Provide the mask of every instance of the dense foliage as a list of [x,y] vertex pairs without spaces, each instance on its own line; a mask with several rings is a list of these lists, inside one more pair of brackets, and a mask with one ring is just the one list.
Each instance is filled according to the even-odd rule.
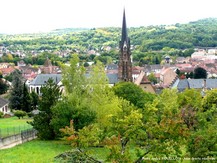
[[38,108],[40,112],[38,113],[40,114],[35,115],[33,120],[32,122],[28,122],[37,130],[38,130],[38,137],[41,139],[47,140],[51,140],[55,138],[55,134],[53,126],[51,124],[52,114],[51,107],[55,105],[58,101],[61,95],[60,86],[57,86],[52,79],[49,79],[46,84],[46,85],[41,88],[42,97],[41,98],[39,101],[39,106]]
[[14,116],[18,117],[19,119],[22,118],[27,115],[25,111],[20,110],[16,110],[14,113]]
[[[205,159],[211,161],[217,157],[217,145],[216,129],[217,125],[216,98],[216,89],[206,91],[203,98],[200,91],[192,89],[188,89],[180,93],[173,89],[164,89],[160,95],[150,95],[132,83],[119,83],[113,88],[107,87],[108,81],[104,72],[104,68],[99,62],[95,65],[92,71],[89,75],[84,75],[82,66],[77,66],[79,60],[76,54],[71,61],[71,66],[63,68],[63,85],[65,83],[66,91],[62,97],[58,102],[48,106],[34,120],[38,121],[37,125],[39,130],[39,135],[44,134],[43,138],[48,135],[52,135],[57,137],[62,136],[71,143],[74,147],[84,150],[89,147],[97,147],[101,146],[109,149],[107,161],[116,162],[141,162],[148,159],[152,161],[157,158],[162,160],[167,159],[183,160],[187,158],[191,159],[195,158],[199,158],[201,163]],[[45,103],[53,93],[45,93],[43,97],[45,98]]]
[[204,68],[198,67],[196,69],[195,67],[194,74],[194,79],[202,79],[200,78],[205,79],[207,78],[207,72]]
[[0,95],[6,93],[8,89],[9,86],[8,85],[6,82],[7,81],[4,81],[0,76]]
[[9,105],[11,109],[20,110],[22,110],[22,101],[23,83],[24,83],[21,72],[19,70],[15,70],[12,74],[12,88],[10,94],[9,101]]
[[12,77],[12,85],[9,96],[9,105],[11,109],[16,110],[20,110],[24,111],[28,113],[32,111],[32,110],[37,108],[38,102],[38,96],[35,92],[29,93],[29,91],[25,83],[25,79],[23,78],[21,72],[18,70],[14,70],[16,71],[12,72],[10,76]]
[[4,116],[3,112],[0,111],[0,118],[3,118],[3,114]]
[[132,104],[139,108],[144,108],[146,103],[149,102],[153,101],[154,97],[154,95],[150,93],[145,92],[138,86],[130,82],[121,82],[119,83],[113,87],[113,90],[117,96],[131,102],[131,104]]

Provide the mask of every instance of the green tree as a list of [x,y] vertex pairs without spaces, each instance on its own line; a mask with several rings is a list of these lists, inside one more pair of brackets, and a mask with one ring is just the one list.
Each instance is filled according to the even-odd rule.
[[[206,91],[206,93],[203,99],[202,100],[202,107],[196,114],[198,119],[197,130],[194,130],[196,131],[190,133],[187,145],[187,150],[190,154],[191,157],[210,158],[217,158],[217,139],[216,135],[217,129],[217,101],[216,96],[217,92],[216,88],[212,90]],[[212,160],[206,160],[208,161],[201,160],[197,162],[212,162]]]
[[3,94],[7,92],[9,86],[7,85],[5,81],[4,82],[2,78],[0,78],[0,94]]
[[3,114],[4,116],[3,112],[0,111],[0,118],[3,118]]
[[206,79],[207,77],[207,72],[204,68],[198,67],[196,69],[195,67],[194,74],[194,79]]
[[66,94],[73,94],[78,97],[82,97],[82,93],[83,95],[85,91],[84,86],[85,84],[86,86],[85,68],[82,66],[78,66],[79,62],[79,58],[78,55],[74,54],[73,56],[72,54],[72,58],[70,61],[70,66],[62,65],[61,64],[62,70],[62,80],[65,90]]
[[150,93],[145,92],[138,86],[133,83],[129,82],[121,82],[117,84],[113,87],[113,90],[117,96],[127,100],[129,101],[137,107],[140,108],[144,108],[144,107],[147,102],[151,102],[154,98],[154,95]]
[[216,160],[217,154],[217,138],[216,134],[217,130],[216,129],[216,125],[207,125],[206,128],[200,129],[194,132],[192,132],[190,136],[189,135],[187,150],[190,154],[190,157],[193,158],[203,158],[208,160],[196,160],[196,162],[213,162],[215,158]]
[[36,92],[34,91],[33,91],[30,93],[31,103],[32,110],[36,110],[38,106],[39,100],[39,98]]
[[154,84],[158,83],[157,82],[157,79],[154,74],[155,73],[151,73],[148,77],[148,80],[152,82]]
[[20,119],[22,116],[22,118],[28,114],[24,111],[20,110],[16,110],[14,113],[14,115]]
[[179,69],[176,69],[176,74],[179,76],[181,72],[180,71]]
[[25,83],[23,84],[22,99],[21,103],[22,102],[21,110],[25,111],[26,112],[30,112],[32,110],[31,107],[31,98],[27,87]]
[[108,79],[106,75],[104,70],[104,66],[101,62],[97,62],[93,67],[87,82],[87,90],[86,88],[87,94],[87,103],[89,107],[97,113],[96,116],[97,116],[96,120],[100,127],[105,127],[109,125],[109,121],[108,120],[110,115],[116,114],[116,112],[120,109],[119,104],[119,100],[118,98],[111,89],[108,84]]
[[110,151],[110,153],[108,157],[108,161],[119,162],[133,162],[133,160],[130,154],[130,145],[133,145],[136,149],[136,145],[134,144],[139,136],[143,135],[144,131],[143,129],[144,125],[142,121],[142,119],[143,115],[131,105],[127,101],[123,100],[122,101],[122,105],[121,110],[118,111],[117,114],[110,116],[111,126],[110,124],[108,135],[111,135],[107,139],[117,138],[117,142],[115,144],[115,140],[112,144],[107,144],[108,147]]
[[181,115],[184,122],[190,130],[193,130],[197,128],[198,122],[198,118],[197,114],[202,108],[202,99],[201,92],[195,89],[187,89],[183,92],[178,94],[178,100],[179,108],[181,109],[182,113]]
[[[116,144],[108,145],[111,152],[108,159],[111,161],[122,162],[142,162],[143,158],[151,158],[155,157],[159,158],[166,157],[182,157],[182,149],[186,139],[188,131],[180,116],[181,111],[178,106],[177,101],[178,98],[176,90],[168,90],[163,91],[161,95],[155,98],[153,102],[148,103],[143,110],[139,110],[132,106],[126,103],[121,103],[124,104],[121,110],[119,110],[118,114],[111,116],[111,121],[112,125],[110,125],[108,135],[116,136],[118,140]],[[136,152],[136,157],[130,157],[130,152],[133,148]]]
[[11,109],[21,110],[22,108],[22,99],[23,85],[23,81],[21,73],[19,70],[16,70],[13,72],[12,89],[10,93],[9,101],[9,105]]
[[70,120],[73,120],[73,126],[76,132],[77,131],[82,128],[89,125],[94,122],[94,121],[96,117],[96,113],[88,108],[86,105],[77,106],[73,103],[73,99],[71,102],[70,98],[64,98],[55,105],[52,109],[52,116],[51,125],[52,125],[57,136],[61,136],[60,131],[61,128],[63,128],[69,124]]
[[178,97],[177,94],[177,90],[166,89],[151,103],[149,103],[143,111],[143,116],[144,130],[146,134],[143,136],[138,136],[137,139],[141,147],[138,150],[138,157],[139,157],[137,161],[141,160],[144,157],[182,157],[182,148],[185,143],[185,140],[187,136],[187,129],[180,115],[181,111],[177,102]]
[[87,62],[85,62],[84,65],[84,67],[89,67],[89,63]]
[[38,136],[40,139],[51,140],[55,138],[55,134],[53,126],[51,124],[52,117],[53,115],[51,110],[52,106],[55,106],[56,102],[57,104],[61,95],[60,86],[56,85],[52,79],[49,79],[46,84],[45,86],[41,87],[41,90],[42,96],[39,102],[39,106],[38,108],[40,112],[36,115],[34,116],[34,120],[31,122],[30,123],[38,132]]

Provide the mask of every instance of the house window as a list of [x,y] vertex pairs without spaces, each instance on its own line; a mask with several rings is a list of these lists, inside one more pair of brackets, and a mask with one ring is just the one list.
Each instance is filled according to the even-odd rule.
[[36,87],[36,91],[38,95],[39,93],[39,87]]
[[6,104],[5,108],[5,112],[9,111],[8,110],[8,106]]
[[2,112],[4,112],[4,106],[2,109]]

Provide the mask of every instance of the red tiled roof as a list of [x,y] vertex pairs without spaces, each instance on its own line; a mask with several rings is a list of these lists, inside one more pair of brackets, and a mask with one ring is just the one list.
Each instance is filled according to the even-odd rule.
[[11,73],[16,69],[12,67],[8,67],[10,68],[1,68],[0,71],[1,71],[3,75],[7,75]]

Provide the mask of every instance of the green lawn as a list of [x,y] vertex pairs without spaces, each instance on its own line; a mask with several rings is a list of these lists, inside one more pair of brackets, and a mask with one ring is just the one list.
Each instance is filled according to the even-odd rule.
[[16,134],[23,130],[25,130],[31,128],[32,128],[32,126],[28,124],[27,125],[27,121],[32,121],[32,119],[28,118],[19,119],[16,117],[12,117],[10,118],[0,118],[0,137],[2,137],[10,135]]
[[53,162],[54,157],[63,152],[71,149],[71,147],[70,145],[66,145],[63,141],[50,141],[32,140],[34,141],[27,142],[23,144],[8,149],[0,150],[0,163],[48,163]]
[[[37,140],[37,139],[8,149],[0,150],[0,163],[49,163],[54,162],[54,157],[66,151],[68,151],[72,149],[72,147],[64,142],[60,140],[58,141],[47,141]],[[104,148],[90,148],[89,150],[89,154],[96,158],[100,160],[105,160],[106,154],[108,154],[108,150]]]

